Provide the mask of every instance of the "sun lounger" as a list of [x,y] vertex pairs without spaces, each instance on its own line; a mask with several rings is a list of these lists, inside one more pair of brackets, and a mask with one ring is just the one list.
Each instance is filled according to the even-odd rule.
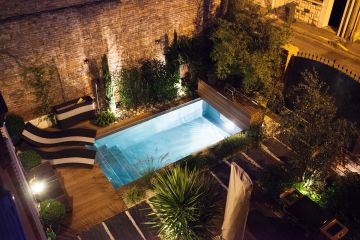
[[62,128],[67,128],[76,124],[82,121],[90,119],[95,117],[95,107],[94,100],[89,96],[83,96],[83,97],[72,100],[56,106],[54,108],[58,125]]
[[93,144],[95,140],[96,134],[96,130],[87,129],[81,128],[77,128],[65,130],[57,131],[49,131],[40,129],[28,122],[25,127],[22,133],[22,138],[31,144],[40,147],[49,147],[61,145],[82,145]]
[[68,164],[83,164],[92,166],[95,162],[95,159],[96,151],[87,149],[66,149],[61,151],[51,152],[37,151],[41,157],[44,162],[51,162],[49,163],[53,165]]

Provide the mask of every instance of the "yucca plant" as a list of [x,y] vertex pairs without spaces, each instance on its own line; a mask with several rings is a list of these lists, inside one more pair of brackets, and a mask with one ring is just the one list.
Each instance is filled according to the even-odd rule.
[[201,172],[198,170],[190,170],[186,167],[175,166],[173,169],[158,172],[152,182],[156,196],[149,200],[153,207],[155,212],[150,215],[155,215],[160,220],[150,223],[158,228],[163,239],[189,240],[198,239],[207,239],[212,236],[213,224],[213,220],[220,215],[219,194],[215,184]]

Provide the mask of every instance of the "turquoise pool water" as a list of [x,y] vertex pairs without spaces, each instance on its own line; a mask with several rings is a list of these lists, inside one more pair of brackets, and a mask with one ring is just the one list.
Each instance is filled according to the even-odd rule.
[[100,167],[114,187],[117,188],[139,178],[146,172],[158,169],[205,148],[241,130],[204,100],[197,100],[190,103],[123,130],[117,132],[103,138],[96,140],[95,145],[97,151],[96,160]]

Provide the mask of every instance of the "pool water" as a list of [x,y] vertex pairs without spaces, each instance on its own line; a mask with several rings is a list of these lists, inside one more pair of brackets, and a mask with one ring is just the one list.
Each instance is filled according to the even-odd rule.
[[221,140],[241,130],[209,104],[203,100],[197,100],[190,103],[128,128],[117,132],[103,138],[96,140],[95,147],[97,151],[96,160],[102,170],[115,189],[140,178],[148,172],[156,170],[167,165],[216,143]]

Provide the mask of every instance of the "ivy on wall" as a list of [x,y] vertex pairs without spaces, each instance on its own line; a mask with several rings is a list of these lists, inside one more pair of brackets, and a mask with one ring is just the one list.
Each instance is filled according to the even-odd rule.
[[40,115],[48,115],[50,118],[52,115],[52,106],[54,102],[54,98],[52,97],[51,90],[51,83],[55,81],[58,77],[55,66],[47,64],[42,64],[38,65],[33,65],[25,68],[22,74],[25,82],[25,85],[30,87],[34,92],[38,106],[33,114]]

